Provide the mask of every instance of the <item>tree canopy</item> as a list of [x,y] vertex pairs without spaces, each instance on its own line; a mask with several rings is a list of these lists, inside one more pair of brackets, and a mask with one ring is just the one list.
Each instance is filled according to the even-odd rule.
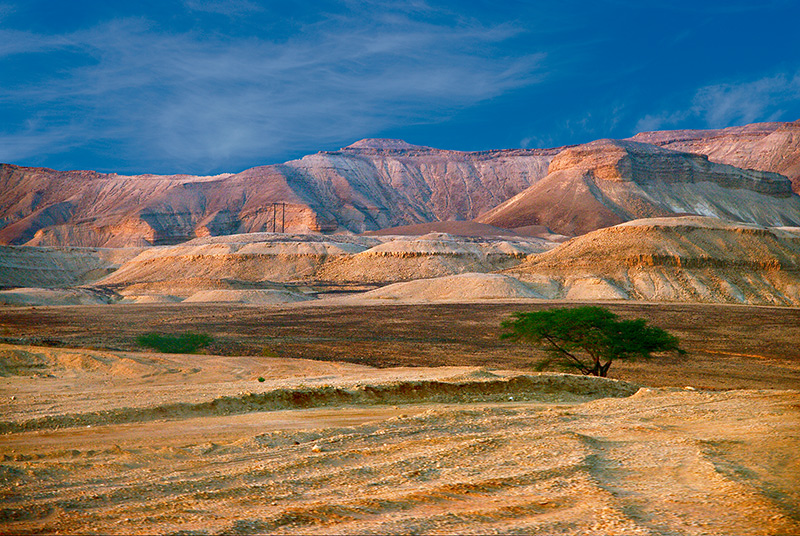
[[543,369],[551,364],[556,363],[568,368],[578,369],[585,374],[605,377],[613,360],[638,357],[649,358],[653,352],[674,351],[682,353],[676,337],[657,327],[647,325],[645,319],[625,320],[605,308],[596,306],[584,306],[572,308],[559,308],[527,313],[518,312],[513,314],[513,318],[503,322],[502,326],[506,331],[502,334],[503,338],[539,345],[549,352],[549,357],[538,362],[538,369]]

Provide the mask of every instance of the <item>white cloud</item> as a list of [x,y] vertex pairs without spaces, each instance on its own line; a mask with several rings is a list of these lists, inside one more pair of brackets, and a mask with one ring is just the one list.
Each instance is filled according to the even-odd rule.
[[[110,151],[122,152],[132,168],[157,165],[177,171],[184,166],[200,172],[259,158],[263,162],[286,150],[324,147],[328,144],[353,140],[394,125],[441,120],[458,109],[538,81],[544,56],[541,52],[496,58],[486,51],[519,33],[519,29],[506,25],[486,27],[473,22],[450,26],[433,25],[394,13],[391,23],[376,18],[356,26],[346,19],[324,21],[306,27],[287,41],[273,42],[265,38],[225,38],[194,33],[163,33],[141,19],[118,20],[67,35],[44,35],[0,29],[0,61],[22,53],[71,53],[85,60],[32,85],[19,81],[5,85],[0,94],[0,105],[33,111],[37,126],[0,131],[0,161],[17,161],[37,153],[58,152],[63,146],[107,140]],[[81,119],[65,132],[62,124],[75,116]],[[193,2],[209,10],[219,3]]]
[[682,121],[688,119],[693,113],[689,111],[679,111],[675,112],[663,112],[656,114],[648,114],[639,119],[635,127],[636,132],[642,132],[658,130],[678,124]]
[[[720,128],[757,122],[778,120],[782,117],[785,105],[800,101],[800,71],[793,74],[782,73],[752,81],[707,85],[696,90],[690,104],[686,109],[675,111],[663,111],[641,117],[635,127],[636,132],[650,131],[673,127],[691,119],[699,119],[709,128]],[[784,118],[792,121],[798,118]]]
[[780,74],[751,82],[735,84],[719,84],[701,88],[694,97],[692,111],[703,118],[709,126],[717,128],[742,123],[749,123],[770,119],[780,112],[780,107],[787,102],[800,100],[800,71],[792,76]]

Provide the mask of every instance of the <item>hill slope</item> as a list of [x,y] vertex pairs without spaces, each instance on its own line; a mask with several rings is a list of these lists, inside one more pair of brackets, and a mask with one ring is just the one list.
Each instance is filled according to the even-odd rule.
[[679,217],[633,221],[578,237],[549,251],[535,256],[507,272],[530,284],[537,292],[549,298],[588,299],[631,299],[665,301],[712,302],[784,305],[800,306],[800,229],[765,228],[753,225],[737,224],[705,217]]
[[792,182],[794,191],[800,194],[800,120],[790,123],[761,123],[715,130],[689,130],[661,131],[640,133],[630,139],[660,146],[671,149],[707,155],[711,161],[733,165],[738,167],[775,172],[787,176]]
[[104,246],[115,247],[175,243],[196,237],[267,231],[308,232],[360,232],[401,225],[450,220],[469,220],[524,189],[546,174],[549,161],[559,150],[517,150],[468,153],[415,146],[396,140],[364,140],[338,151],[320,153],[282,164],[258,167],[238,173],[211,177],[142,175],[123,176],[85,171],[58,172],[53,170],[0,165],[0,244]]
[[[787,201],[790,188],[772,172],[778,172],[795,180],[794,189],[800,191],[800,122],[758,124],[715,131],[669,131],[638,134],[632,141],[602,141],[571,148],[463,152],[434,149],[389,139],[365,139],[337,151],[322,152],[281,164],[255,167],[238,173],[204,177],[185,175],[150,175],[124,176],[86,171],[64,171],[0,164],[0,244],[50,246],[121,247],[173,244],[199,237],[270,231],[352,233],[435,222],[477,221],[502,228],[544,225],[558,233],[575,234],[637,218],[686,212],[770,225],[795,224],[797,200]],[[534,188],[515,200],[508,200],[528,188]],[[729,167],[761,169],[762,173]],[[705,153],[709,160],[688,153]]]
[[511,229],[528,225],[545,225],[558,233],[576,235],[635,219],[688,213],[771,226],[800,225],[800,197],[792,193],[790,181],[778,174],[737,168],[733,166],[711,162],[705,156],[669,150],[648,144],[622,140],[600,140],[564,150],[552,160],[547,176],[521,193],[482,215],[477,220],[482,223]]

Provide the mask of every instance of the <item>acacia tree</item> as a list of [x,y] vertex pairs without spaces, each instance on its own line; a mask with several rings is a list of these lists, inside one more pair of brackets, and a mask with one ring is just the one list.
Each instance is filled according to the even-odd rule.
[[684,353],[679,347],[677,338],[658,327],[649,326],[644,319],[620,320],[617,315],[602,307],[592,306],[584,306],[573,308],[558,308],[528,313],[514,312],[513,318],[503,322],[502,327],[507,330],[500,336],[516,341],[522,341],[542,346],[549,353],[549,357],[537,363],[537,369],[541,370],[553,363],[557,363],[567,368],[579,369],[584,374],[605,377],[613,360],[638,357],[649,358],[652,352],[673,351]]

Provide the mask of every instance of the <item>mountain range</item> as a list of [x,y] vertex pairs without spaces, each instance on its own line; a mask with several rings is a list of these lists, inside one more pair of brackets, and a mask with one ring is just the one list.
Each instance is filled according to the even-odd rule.
[[549,149],[515,149],[472,152],[441,150],[388,139],[365,139],[336,151],[324,151],[282,164],[262,166],[235,173],[212,176],[170,175],[123,175],[85,171],[63,171],[0,164],[0,244],[109,247],[173,244],[200,237],[271,231],[298,233],[360,233],[437,222],[461,222],[473,229],[479,224],[523,234],[530,229],[575,236],[638,218],[692,214],[773,227],[800,226],[800,121],[789,123],[763,123],[718,130],[666,131],[641,133],[628,140],[600,140],[582,145]]

